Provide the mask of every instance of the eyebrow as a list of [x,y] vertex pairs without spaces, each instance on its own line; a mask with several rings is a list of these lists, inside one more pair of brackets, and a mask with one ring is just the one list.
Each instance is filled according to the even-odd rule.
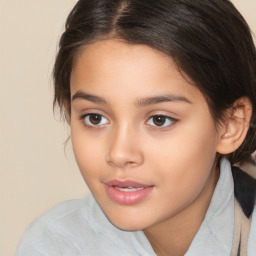
[[174,94],[170,94],[166,95],[163,95],[151,97],[148,97],[140,99],[137,101],[136,105],[140,106],[144,106],[156,104],[167,102],[179,102],[179,101],[187,103],[192,104],[192,102],[186,98],[182,96],[172,95]]
[[[183,102],[187,103],[192,104],[192,102],[186,98],[182,96],[172,95],[174,94],[167,94],[169,95],[164,95],[149,97],[142,98],[137,100],[136,103],[137,106],[144,106],[157,104],[167,102]],[[107,101],[102,97],[86,93],[82,91],[77,91],[72,97],[72,101],[76,100],[77,99],[81,99],[86,100],[92,102],[96,104],[107,105]]]
[[93,95],[80,91],[76,92],[72,97],[72,101],[76,100],[77,99],[83,99],[97,104],[106,105],[107,103],[105,99],[101,97]]

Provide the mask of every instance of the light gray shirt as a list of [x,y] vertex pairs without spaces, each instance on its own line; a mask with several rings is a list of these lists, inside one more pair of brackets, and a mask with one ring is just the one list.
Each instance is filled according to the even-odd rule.
[[[106,217],[91,194],[86,197],[87,198],[67,201],[56,206],[48,212],[40,217],[29,226],[24,235],[17,249],[15,256],[120,256],[156,256],[143,231],[129,232],[120,230],[111,224]],[[220,177],[204,220],[201,226],[193,240],[190,247],[185,256],[229,256],[231,251],[232,246],[234,223],[234,194],[233,181],[230,163],[225,159],[221,159]],[[247,250],[247,256],[256,256],[256,211],[253,212],[251,227]]]

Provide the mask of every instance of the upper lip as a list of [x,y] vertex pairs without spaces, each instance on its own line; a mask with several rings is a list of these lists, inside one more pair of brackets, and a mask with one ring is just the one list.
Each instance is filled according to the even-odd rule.
[[126,188],[130,187],[135,188],[142,188],[151,187],[154,185],[148,185],[139,183],[134,181],[128,180],[123,181],[117,180],[110,180],[106,182],[103,183],[106,185],[111,187],[115,187]]

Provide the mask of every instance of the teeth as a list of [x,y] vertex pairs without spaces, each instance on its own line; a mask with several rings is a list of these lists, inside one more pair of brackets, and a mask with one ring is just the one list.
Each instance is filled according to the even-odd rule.
[[137,188],[129,187],[123,188],[115,186],[114,187],[114,188],[120,191],[125,192],[133,192],[138,191],[144,189],[143,187],[141,188]]

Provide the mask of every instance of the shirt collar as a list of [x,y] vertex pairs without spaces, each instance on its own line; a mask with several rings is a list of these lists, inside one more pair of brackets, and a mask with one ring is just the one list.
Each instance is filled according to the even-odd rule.
[[231,250],[232,246],[234,223],[234,187],[230,163],[226,158],[222,158],[220,162],[220,176],[217,184],[210,204],[205,217],[198,232],[193,240],[191,245],[185,256],[200,255],[213,255],[217,256],[230,255]]

